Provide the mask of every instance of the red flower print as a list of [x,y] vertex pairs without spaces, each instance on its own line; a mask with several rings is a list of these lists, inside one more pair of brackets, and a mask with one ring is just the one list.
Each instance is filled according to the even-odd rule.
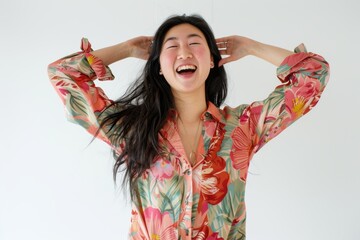
[[249,160],[251,156],[253,147],[253,145],[249,129],[243,126],[245,125],[238,127],[232,132],[231,137],[233,141],[232,150],[231,148],[230,157],[233,167],[238,170],[240,170],[240,177],[242,180],[246,180],[248,165],[249,167]]
[[58,71],[60,71],[71,78],[74,82],[78,83],[81,82],[87,82],[89,79],[89,77],[85,74],[74,70],[73,68],[69,67],[58,67]]
[[205,240],[224,240],[222,237],[218,238],[218,233],[214,233]]
[[150,207],[149,207],[144,210],[145,221],[149,227],[148,231],[150,238],[150,240],[171,239],[177,239],[177,232],[175,232],[175,228],[173,226],[173,222],[170,217],[168,212],[161,213],[159,209]]
[[111,103],[110,99],[109,101],[108,99],[100,88],[95,88],[93,85],[91,89],[90,88],[91,93],[87,96],[92,99],[90,99],[90,101],[92,104],[92,105],[94,112],[101,112],[107,105]]
[[284,61],[280,64],[283,65],[293,66],[295,65],[307,58],[309,57],[309,54],[304,52],[299,53],[295,54],[290,57],[285,58]]
[[220,122],[216,129],[216,133],[211,140],[209,149],[207,155],[205,156],[204,163],[202,167],[201,181],[200,181],[202,197],[210,204],[214,205],[219,203],[224,198],[227,193],[228,189],[227,187],[229,179],[229,174],[225,171],[226,161],[221,157],[217,156],[217,152],[219,151],[225,132]]
[[231,134],[231,138],[233,142],[232,148],[230,154],[230,158],[232,162],[232,165],[235,169],[240,170],[240,177],[242,180],[246,180],[248,166],[253,153],[254,146],[258,140],[258,136],[256,133],[256,127],[259,123],[261,114],[263,110],[263,104],[258,106],[250,106],[239,119],[240,123],[239,127],[235,128]]
[[86,57],[89,63],[99,79],[99,80],[103,80],[106,75],[106,68],[101,60],[98,58],[89,53],[86,53]]
[[216,125],[214,122],[209,121],[205,121],[204,123],[205,133],[208,135],[206,136],[212,137],[214,133]]
[[218,156],[210,162],[204,163],[202,170],[201,189],[204,199],[210,204],[214,205],[219,203],[224,197],[227,193],[228,189],[227,188],[229,178],[229,174],[225,170],[225,160],[221,157]]
[[224,239],[220,237],[219,239],[218,234],[219,233],[215,232],[213,233],[208,226],[207,226],[206,223],[202,224],[201,228],[196,228],[193,230],[193,234],[192,239],[201,240],[224,240]]
[[205,240],[209,238],[207,238],[208,236],[210,231],[209,227],[205,224],[203,223],[200,228],[194,228],[193,230],[192,239],[201,240]]
[[314,81],[310,78],[306,77],[299,77],[297,81],[292,88],[285,90],[285,105],[286,109],[291,115],[292,120],[296,119],[305,114],[314,106],[315,106],[319,99],[320,90],[321,86],[319,81]]
[[65,96],[70,92],[68,90],[61,88],[59,88],[59,92],[64,96]]
[[87,93],[90,89],[89,85],[88,84],[90,83],[86,82],[78,82],[77,84],[81,89]]

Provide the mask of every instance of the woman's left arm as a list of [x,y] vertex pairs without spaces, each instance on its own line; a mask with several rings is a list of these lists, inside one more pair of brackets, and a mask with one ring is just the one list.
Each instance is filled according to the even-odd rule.
[[230,36],[228,37],[218,38],[217,43],[219,47],[221,55],[228,55],[219,62],[219,66],[239,59],[248,55],[252,55],[267,61],[275,65],[275,66],[279,66],[287,56],[294,54],[294,52],[285,49],[255,41],[255,40],[240,36]]
[[248,132],[251,139],[251,145],[252,153],[256,152],[265,144],[276,136],[299,118],[307,113],[317,104],[329,78],[329,65],[324,58],[316,54],[306,52],[305,46],[302,44],[297,47],[294,52],[257,42],[248,38],[238,36],[224,37],[217,40],[221,55],[228,55],[219,62],[220,66],[229,62],[237,60],[248,55],[253,55],[265,60],[277,66],[277,76],[282,83],[265,99],[261,101],[256,101],[249,105],[239,113],[239,128],[244,132]]

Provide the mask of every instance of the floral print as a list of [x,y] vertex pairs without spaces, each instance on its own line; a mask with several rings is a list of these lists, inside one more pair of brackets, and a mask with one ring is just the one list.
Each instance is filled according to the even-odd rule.
[[[264,100],[255,102],[249,105],[244,104],[234,108],[226,107],[219,109],[210,102],[202,117],[203,124],[202,135],[198,150],[197,165],[191,166],[186,156],[176,125],[176,110],[170,111],[167,121],[159,133],[159,141],[164,153],[156,158],[152,166],[137,180],[138,199],[132,203],[132,214],[129,238],[151,240],[166,239],[177,239],[188,240],[193,239],[222,240],[226,239],[237,240],[245,239],[246,214],[244,201],[246,180],[249,164],[253,156],[261,147],[310,110],[317,104],[329,77],[329,65],[320,55],[306,52],[304,45],[300,45],[292,56],[288,56],[277,70],[277,76],[282,83]],[[102,117],[115,110],[110,108],[100,115],[106,106],[112,103],[102,90],[94,84],[93,80],[113,80],[114,77],[109,67],[103,65],[102,61],[91,54],[91,44],[84,38],[81,45],[82,51],[58,60],[48,66],[48,71],[50,80],[65,105],[68,118],[84,127],[93,136],[97,131]],[[100,129],[98,137],[109,144],[114,150],[121,152],[122,147],[112,143],[107,129]]]

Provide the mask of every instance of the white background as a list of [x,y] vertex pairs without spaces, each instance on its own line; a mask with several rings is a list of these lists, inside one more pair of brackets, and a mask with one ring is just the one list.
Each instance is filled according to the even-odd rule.
[[[262,42],[292,49],[303,41],[309,50],[323,55],[331,64],[331,76],[329,84],[316,108],[263,148],[253,159],[248,180],[246,200],[247,204],[247,234],[249,240],[353,240],[360,239],[360,141],[359,60],[360,26],[359,1],[311,0],[294,1],[238,0],[205,1],[133,0],[122,1],[108,0],[74,0],[52,1],[0,0],[0,29],[1,107],[0,124],[1,128],[0,151],[0,240],[73,240],[126,239],[129,225],[130,203],[112,182],[112,168],[113,160],[108,146],[98,140],[88,146],[92,138],[81,127],[67,122],[61,102],[48,80],[46,69],[49,63],[65,55],[79,50],[81,37],[88,37],[95,49],[111,45],[139,35],[152,35],[160,23],[171,14],[199,13],[210,23],[217,37],[236,34],[250,37]],[[227,103],[232,106],[265,98],[279,82],[276,78],[274,66],[253,57],[249,57],[227,65],[230,85]],[[128,59],[111,66],[116,77],[115,81],[100,84],[111,98],[119,97],[130,81],[136,77],[143,64],[140,60]]]

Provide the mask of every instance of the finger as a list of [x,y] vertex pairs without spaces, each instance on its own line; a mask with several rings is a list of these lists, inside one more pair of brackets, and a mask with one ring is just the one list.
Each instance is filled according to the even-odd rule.
[[225,64],[229,63],[230,62],[235,60],[230,56],[231,57],[222,58],[219,62],[218,66],[220,67]]
[[151,36],[143,36],[140,40],[142,43],[147,45],[151,45],[153,41],[153,37]]
[[223,42],[227,42],[229,38],[230,37],[220,37],[222,38],[217,38],[214,40],[218,43]]
[[224,65],[225,64],[225,60],[223,59],[221,59],[218,64],[218,67],[220,67]]
[[227,49],[227,42],[219,42],[218,41],[217,46],[219,49],[220,50]]
[[228,49],[219,49],[220,55],[230,55],[227,50]]
[[148,35],[147,40],[152,42],[154,38],[153,36],[149,36]]
[[150,38],[149,36],[149,40],[150,44],[149,42],[149,48],[151,49],[153,46],[154,42],[154,38],[152,35]]

